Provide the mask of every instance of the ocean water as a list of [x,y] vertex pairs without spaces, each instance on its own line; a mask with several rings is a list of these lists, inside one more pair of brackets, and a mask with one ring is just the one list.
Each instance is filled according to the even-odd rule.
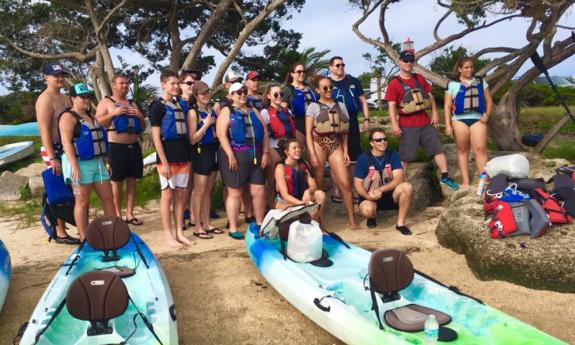
[[17,125],[0,125],[0,137],[11,136],[40,136],[37,122],[28,122],[30,123],[25,123]]

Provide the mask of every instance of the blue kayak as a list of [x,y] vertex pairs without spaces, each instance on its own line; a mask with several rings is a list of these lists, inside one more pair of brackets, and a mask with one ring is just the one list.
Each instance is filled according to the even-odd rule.
[[8,291],[11,275],[11,260],[7,249],[0,239],[0,312],[2,308]]

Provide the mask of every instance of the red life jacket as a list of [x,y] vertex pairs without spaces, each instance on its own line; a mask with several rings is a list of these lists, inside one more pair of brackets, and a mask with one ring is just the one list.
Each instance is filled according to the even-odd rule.
[[495,239],[507,237],[514,232],[517,231],[517,225],[514,218],[511,206],[506,202],[493,197],[486,197],[483,208],[486,216],[491,216],[491,220],[488,225],[488,226],[491,231],[491,238]]
[[533,196],[536,201],[540,204],[547,214],[551,223],[565,224],[572,223],[572,219],[571,218],[563,207],[562,207],[557,199],[542,189],[537,187],[533,192]]
[[302,160],[303,161],[298,162],[298,169],[287,164],[283,163],[285,175],[285,179],[288,187],[288,193],[298,199],[302,199],[304,193],[307,188],[308,190],[307,175],[309,170],[306,163]]
[[293,117],[291,113],[288,109],[280,109],[279,111],[271,106],[268,108],[269,120],[268,128],[270,133],[270,137],[277,139],[281,139],[287,137],[295,137],[295,122]]

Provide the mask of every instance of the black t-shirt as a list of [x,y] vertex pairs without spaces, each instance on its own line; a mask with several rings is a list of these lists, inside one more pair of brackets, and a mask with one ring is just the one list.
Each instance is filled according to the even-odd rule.
[[363,89],[359,80],[357,78],[347,75],[341,80],[337,81],[332,79],[332,81],[334,88],[332,92],[332,97],[338,101],[345,104],[350,116],[356,117],[359,112],[362,112],[362,104],[358,96],[364,95]]
[[[171,140],[162,140],[162,143],[166,157],[169,163],[175,163],[190,162],[190,145],[188,137],[184,138]],[[153,103],[150,112],[150,122],[152,127],[161,127],[163,118],[166,112],[165,110],[165,106],[159,99]],[[157,160],[159,163],[160,159],[157,155]]]

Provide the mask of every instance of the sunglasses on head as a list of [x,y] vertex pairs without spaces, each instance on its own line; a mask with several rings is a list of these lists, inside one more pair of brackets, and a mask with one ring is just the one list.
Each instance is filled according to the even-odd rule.
[[282,92],[277,93],[277,92],[273,94],[274,99],[275,98],[279,98],[284,96],[284,93]]
[[385,138],[373,138],[372,141],[379,143],[383,142],[387,142],[387,139]]
[[345,67],[345,63],[340,63],[342,64],[334,64],[334,67],[338,68],[342,67],[340,68],[343,68]]
[[305,70],[296,70],[294,71],[293,72],[293,73],[300,74],[306,73],[305,72]]
[[185,84],[189,86],[195,85],[193,84],[196,82],[192,81],[187,81],[186,82],[182,82],[180,83]]
[[327,92],[328,91],[332,90],[333,88],[333,86],[331,85],[327,86],[323,86],[322,89],[322,90]]

